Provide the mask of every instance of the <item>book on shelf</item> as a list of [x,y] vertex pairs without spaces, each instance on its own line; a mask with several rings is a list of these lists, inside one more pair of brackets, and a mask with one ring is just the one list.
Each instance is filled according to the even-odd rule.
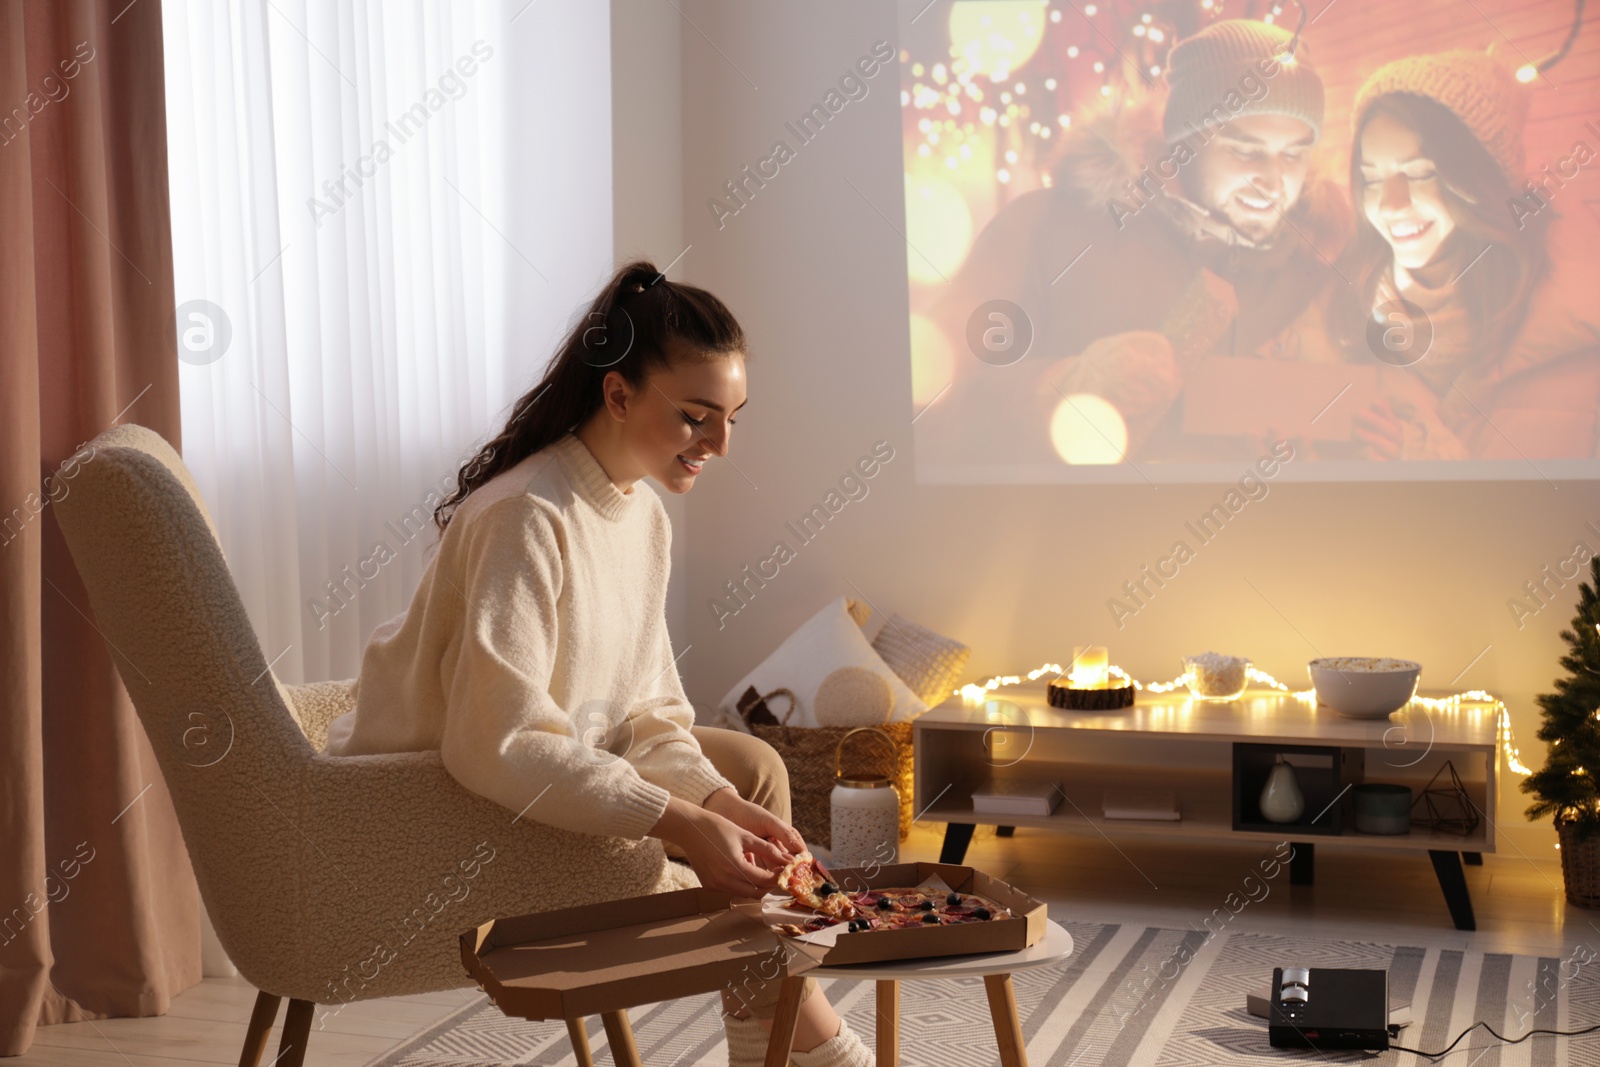
[[1172,821],[1181,821],[1181,815],[1175,794],[1171,792],[1130,789],[1107,789],[1103,798],[1103,814],[1106,819]]
[[1044,780],[996,780],[972,792],[973,810],[975,814],[1048,816],[1056,809],[1062,796],[1059,782]]

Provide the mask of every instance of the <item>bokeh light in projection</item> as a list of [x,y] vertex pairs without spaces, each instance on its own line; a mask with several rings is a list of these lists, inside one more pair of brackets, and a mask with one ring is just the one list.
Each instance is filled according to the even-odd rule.
[[949,22],[950,41],[957,42],[968,72],[1002,80],[1032,57],[1041,42],[1046,24],[1047,3],[1043,0],[959,0],[951,6]]
[[1097,395],[1080,393],[1064,397],[1053,412],[1050,425],[1050,438],[1057,455],[1065,462],[1072,465],[1114,464],[1121,462],[1126,453],[1128,442],[1127,427],[1119,411],[1108,401]]
[[[1044,0],[953,0],[939,40],[918,40],[916,54],[902,49],[901,103],[906,170],[948,181],[965,196],[978,227],[1008,202],[1053,182],[1050,167],[1064,133],[1072,127],[1071,110],[1098,94],[1109,97],[1116,91],[1144,92],[1144,84],[1160,77],[1176,27],[1162,10],[1131,11],[1145,5],[1162,8],[1151,0],[1131,0],[1111,5],[1049,3]],[[1221,0],[1204,0],[1201,6],[1217,17]],[[1166,8],[1182,7],[1185,0],[1176,0]]]
[[905,180],[908,273],[912,281],[943,284],[959,268],[965,257],[973,237],[972,217],[965,198],[946,181],[907,174]]
[[910,338],[912,362],[912,392],[914,406],[919,410],[934,399],[952,380],[954,368],[954,354],[943,330],[925,316],[913,313],[910,317]]

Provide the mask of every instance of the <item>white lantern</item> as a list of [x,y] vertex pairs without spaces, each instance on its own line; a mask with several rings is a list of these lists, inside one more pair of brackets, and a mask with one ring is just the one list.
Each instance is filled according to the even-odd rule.
[[847,732],[836,747],[835,783],[831,796],[831,866],[842,868],[896,863],[898,859],[900,796],[890,776],[844,775],[842,768],[842,756],[845,744],[856,734],[874,734],[888,745],[890,769],[897,765],[897,749],[894,740],[882,730],[872,727],[858,727]]

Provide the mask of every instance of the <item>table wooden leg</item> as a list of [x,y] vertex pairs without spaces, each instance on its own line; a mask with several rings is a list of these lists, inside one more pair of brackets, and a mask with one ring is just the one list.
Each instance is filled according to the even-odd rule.
[[899,1036],[898,1017],[900,998],[900,988],[898,980],[878,980],[876,984],[876,1067],[898,1067]]
[[799,1013],[805,988],[804,975],[786,977],[781,985],[764,1067],[788,1067]]
[[566,1020],[569,1039],[572,1046],[577,1067],[594,1067],[592,1052],[589,1044],[584,1020],[580,1018]]
[[602,1013],[602,1018],[616,1067],[642,1067],[642,1063],[635,1043],[631,1026],[625,1010]]
[[1315,871],[1315,850],[1313,844],[1304,842],[1291,842],[1292,850],[1290,862],[1290,885],[1314,885]]
[[1461,863],[1460,855],[1456,852],[1437,850],[1430,850],[1429,854],[1456,928],[1462,930],[1476,930],[1474,911],[1469,889]]
[[949,864],[961,864],[974,833],[976,824],[968,823],[953,823],[948,823],[943,840],[939,862]]
[[1017,1012],[1013,983],[1009,974],[992,974],[984,977],[993,1022],[995,1029],[1002,1067],[1027,1067],[1026,1049]]

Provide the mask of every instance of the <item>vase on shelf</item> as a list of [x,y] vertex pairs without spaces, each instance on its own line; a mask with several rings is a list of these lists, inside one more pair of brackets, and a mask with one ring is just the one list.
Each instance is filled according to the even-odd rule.
[[1304,798],[1293,767],[1280,752],[1276,758],[1259,798],[1259,808],[1262,816],[1266,821],[1278,824],[1295,823],[1304,812]]

